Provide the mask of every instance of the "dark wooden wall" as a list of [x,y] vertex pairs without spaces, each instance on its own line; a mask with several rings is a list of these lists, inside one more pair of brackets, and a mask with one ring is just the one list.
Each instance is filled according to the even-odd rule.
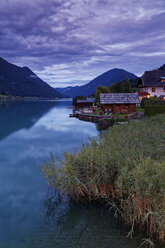
[[104,106],[103,104],[103,109],[104,111],[108,109],[110,109],[112,113],[131,113],[136,111],[136,104],[128,104],[128,106],[127,106],[124,104],[118,104],[121,106],[119,107],[118,108],[116,104],[109,105],[111,104],[105,104]]

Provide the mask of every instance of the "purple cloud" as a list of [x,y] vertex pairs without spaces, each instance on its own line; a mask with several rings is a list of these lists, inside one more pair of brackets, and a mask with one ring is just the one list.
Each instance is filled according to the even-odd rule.
[[146,70],[157,67],[165,63],[165,36],[164,32],[165,28],[165,4],[164,0],[140,0],[138,1],[114,0],[37,0],[33,1],[13,0],[1,0],[0,15],[0,55],[6,59],[21,66],[26,65],[36,72],[40,77],[55,87],[71,85],[79,85],[87,82],[105,71],[115,67],[122,68],[134,73],[140,75]]

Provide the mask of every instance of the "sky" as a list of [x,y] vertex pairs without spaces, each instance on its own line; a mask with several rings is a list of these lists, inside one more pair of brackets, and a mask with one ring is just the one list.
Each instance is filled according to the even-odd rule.
[[27,0],[0,0],[0,56],[12,63],[21,66],[27,66],[33,70],[37,75],[54,87],[62,87],[80,85],[85,84],[97,76],[113,68],[121,68],[141,76],[145,70],[149,70],[160,66],[165,63],[165,0]]

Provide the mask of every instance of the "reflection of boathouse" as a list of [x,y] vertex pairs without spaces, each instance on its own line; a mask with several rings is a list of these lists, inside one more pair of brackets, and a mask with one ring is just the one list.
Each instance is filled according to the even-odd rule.
[[101,93],[100,96],[100,104],[101,104],[104,111],[108,110],[113,113],[128,113],[135,112],[136,110],[136,106],[139,102],[140,104],[138,93]]
[[91,107],[95,104],[96,100],[95,98],[88,98],[85,100],[77,100],[76,107],[81,108],[86,108]]

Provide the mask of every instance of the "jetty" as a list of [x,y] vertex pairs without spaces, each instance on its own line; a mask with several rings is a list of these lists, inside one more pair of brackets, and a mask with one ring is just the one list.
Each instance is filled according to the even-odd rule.
[[78,116],[77,116],[80,120],[89,121],[97,123],[101,122],[105,120],[112,119],[112,116],[111,115],[107,116],[109,115],[105,116],[107,115],[98,115],[84,114],[78,114]]

